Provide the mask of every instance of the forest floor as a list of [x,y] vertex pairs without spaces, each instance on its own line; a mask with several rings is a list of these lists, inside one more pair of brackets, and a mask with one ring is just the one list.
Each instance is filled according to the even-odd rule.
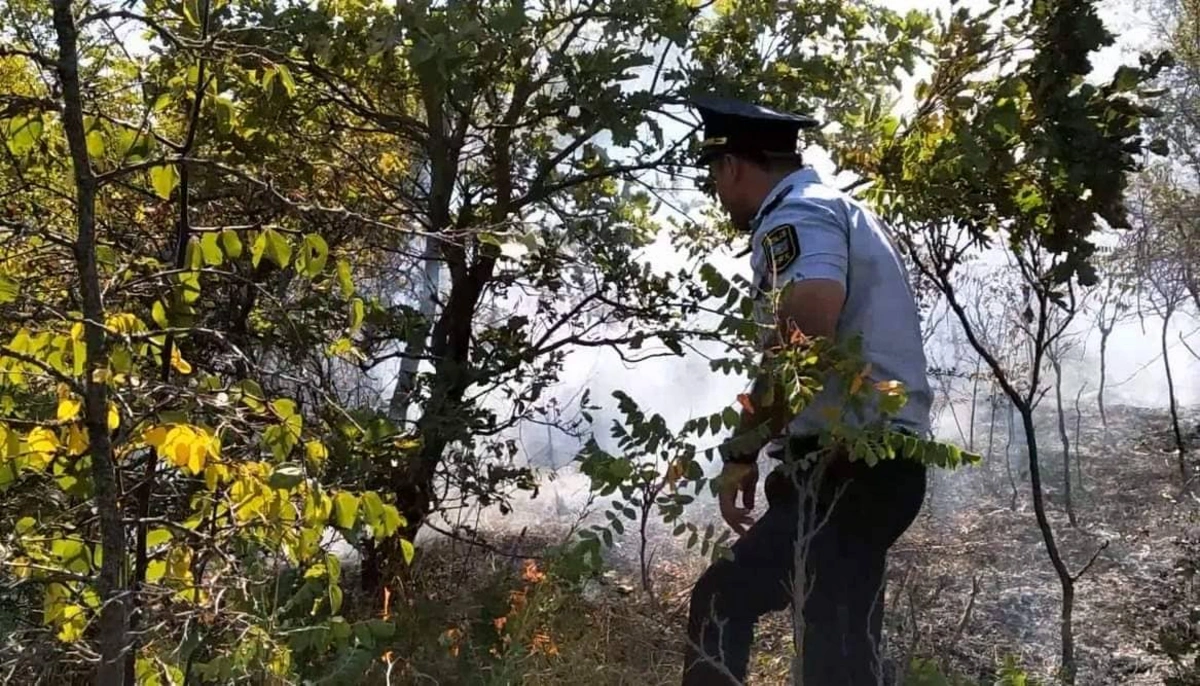
[[[1016,507],[1004,462],[1008,431],[1001,423],[993,435],[992,458],[980,467],[932,476],[922,515],[893,549],[889,570],[887,629],[889,652],[898,657],[934,656],[948,670],[989,684],[1002,660],[1012,656],[1033,675],[1050,677],[1059,659],[1059,582],[1048,559],[1030,500],[1025,456],[1020,435],[1008,451],[1017,488]],[[1095,560],[1076,587],[1075,627],[1080,685],[1161,684],[1171,665],[1153,650],[1154,638],[1174,597],[1181,542],[1196,535],[1200,500],[1183,493],[1168,415],[1164,411],[1115,406],[1108,410],[1109,430],[1085,410],[1078,450],[1082,479],[1072,470],[1077,527],[1070,526],[1065,511],[1061,448],[1054,414],[1039,418],[1039,440],[1050,520],[1066,563],[1074,573]],[[689,590],[706,564],[663,531],[653,533],[655,601],[641,593],[634,532],[616,548],[610,573],[567,595],[559,594],[542,608],[533,630],[552,639],[554,651],[526,651],[501,667],[493,651],[486,683],[573,684],[677,684]],[[427,542],[414,574],[429,605],[422,612],[428,631],[505,612],[504,602],[481,600],[505,577],[520,587],[522,558],[555,541],[563,529],[552,517],[531,517],[518,536],[510,526],[489,526],[493,551],[450,541]],[[750,684],[785,684],[792,650],[787,612],[765,617],[758,627]],[[416,651],[409,662],[432,679],[449,668],[432,664],[444,658]],[[1199,412],[1184,412],[1184,431],[1196,449]],[[717,515],[711,508],[692,520],[701,524]],[[441,683],[466,683],[461,676]]]

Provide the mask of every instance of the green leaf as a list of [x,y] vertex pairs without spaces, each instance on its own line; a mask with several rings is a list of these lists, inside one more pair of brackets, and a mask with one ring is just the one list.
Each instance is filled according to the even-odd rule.
[[395,635],[396,627],[393,623],[381,619],[375,618],[363,622],[374,637],[384,639],[390,638]]
[[19,295],[20,289],[18,282],[4,275],[0,275],[0,304],[6,303],[10,303],[16,300]]
[[72,643],[82,638],[87,625],[85,610],[82,606],[71,604],[63,607],[61,613],[61,625],[57,636],[62,642]]
[[382,500],[378,494],[372,491],[362,493],[360,501],[362,507],[364,523],[376,530],[380,527],[381,521],[383,516],[384,504]]
[[218,129],[223,133],[228,134],[233,130],[234,118],[234,107],[232,101],[224,97],[218,97],[213,100],[215,117]]
[[415,554],[415,549],[411,541],[401,538],[400,543],[402,554],[406,563],[407,564],[411,565],[413,559]]
[[380,527],[377,531],[376,538],[390,538],[400,527],[405,525],[406,521],[394,506],[389,505],[385,505],[382,512]]
[[285,398],[282,398],[271,401],[270,406],[273,412],[282,420],[286,420],[296,414],[296,404],[293,400]]
[[205,232],[200,241],[200,248],[203,261],[206,266],[217,266],[221,265],[224,259],[224,254],[219,244],[219,238],[216,232]]
[[739,422],[739,413],[732,407],[727,407],[723,412],[721,418],[725,426],[730,429],[736,428]]
[[182,6],[184,17],[189,24],[194,27],[199,27],[201,23],[199,4],[199,0],[183,0]]
[[281,84],[283,85],[288,96],[291,97],[295,96],[296,84],[289,70],[284,64],[277,64],[275,68]]
[[331,613],[335,615],[338,614],[342,606],[343,598],[343,593],[339,585],[334,584],[329,586],[328,592],[330,604]]
[[319,234],[309,234],[304,237],[297,260],[297,266],[301,273],[310,278],[314,278],[321,273],[325,266],[329,251],[328,244]]
[[178,172],[174,165],[161,165],[150,168],[149,173],[152,186],[158,196],[165,200],[169,200],[172,193],[179,184],[179,177]]
[[97,130],[93,130],[86,135],[86,148],[90,158],[99,158],[103,156],[105,152],[105,142],[102,133]]
[[1140,78],[1140,72],[1137,68],[1126,65],[1122,65],[1117,70],[1112,81],[1112,85],[1114,92],[1119,93],[1130,92],[1137,88]]
[[66,570],[79,574],[88,574],[91,569],[91,561],[89,551],[82,541],[71,539],[56,539],[51,542],[51,555],[60,562]]
[[350,327],[351,331],[356,331],[361,325],[365,317],[365,307],[362,298],[354,298],[351,303],[351,310]]
[[226,255],[232,259],[236,259],[240,257],[243,251],[242,243],[236,231],[229,229],[222,229],[220,233],[220,241]]
[[289,490],[300,484],[304,478],[304,471],[302,466],[297,463],[285,463],[276,466],[268,481],[268,485],[272,488],[285,490]]
[[19,157],[23,157],[34,148],[35,144],[41,137],[43,125],[40,119],[29,119],[19,116],[8,120],[8,128],[7,145],[10,152]]
[[156,325],[164,329],[168,328],[170,324],[166,309],[161,300],[156,300],[152,306],[151,316]]
[[35,518],[30,516],[26,516],[18,520],[15,526],[15,530],[18,535],[22,535],[32,530],[36,526],[37,522]]
[[234,389],[238,391],[241,401],[253,410],[261,412],[265,409],[265,395],[263,390],[257,382],[251,379],[246,379],[235,384]]
[[305,443],[305,453],[306,459],[310,465],[316,467],[324,463],[328,455],[328,451],[324,444],[317,440],[311,440]]
[[159,559],[149,561],[146,570],[146,581],[149,583],[157,583],[165,576],[167,569],[167,563],[163,560]]
[[146,539],[146,544],[148,548],[153,548],[157,546],[162,545],[168,542],[173,538],[170,529],[160,528],[148,531]]
[[347,261],[339,259],[337,262],[337,277],[342,296],[347,299],[355,293],[355,287],[352,278],[350,265]]
[[353,529],[359,505],[359,499],[351,493],[340,491],[334,498],[334,503],[333,520],[336,526],[342,529]]
[[292,248],[286,237],[273,229],[268,228],[260,232],[252,247],[252,265],[256,267],[264,256],[281,268],[285,268],[290,264]]
[[[263,433],[263,440],[270,449],[277,460],[286,460],[299,442],[304,420],[301,415],[292,413],[281,417],[282,423],[268,427]],[[282,400],[271,403],[277,414],[281,411],[276,407],[277,403],[284,408],[295,405],[289,400]]]

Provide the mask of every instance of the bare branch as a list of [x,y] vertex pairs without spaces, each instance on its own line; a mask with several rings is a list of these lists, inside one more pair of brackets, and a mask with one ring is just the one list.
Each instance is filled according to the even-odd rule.
[[1077,581],[1086,574],[1097,560],[1101,553],[1108,548],[1110,542],[1106,539],[1097,550],[1093,554],[1089,560],[1078,573],[1071,577],[1072,582]]
[[42,67],[48,69],[56,69],[56,62],[49,57],[40,53],[8,46],[0,46],[0,58],[7,57],[22,57],[30,60]]

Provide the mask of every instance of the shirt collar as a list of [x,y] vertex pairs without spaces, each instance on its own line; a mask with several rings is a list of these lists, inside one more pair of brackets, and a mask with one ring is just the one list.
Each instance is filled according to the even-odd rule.
[[765,197],[751,223],[751,231],[756,232],[761,222],[782,200],[781,196],[785,195],[797,187],[820,183],[820,179],[815,169],[809,166],[805,166],[789,174],[779,181]]

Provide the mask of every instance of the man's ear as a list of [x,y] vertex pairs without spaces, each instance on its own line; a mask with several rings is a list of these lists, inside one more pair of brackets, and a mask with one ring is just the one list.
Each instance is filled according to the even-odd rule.
[[737,186],[741,184],[744,180],[745,173],[744,160],[734,155],[725,155],[724,159],[729,168],[731,185]]

